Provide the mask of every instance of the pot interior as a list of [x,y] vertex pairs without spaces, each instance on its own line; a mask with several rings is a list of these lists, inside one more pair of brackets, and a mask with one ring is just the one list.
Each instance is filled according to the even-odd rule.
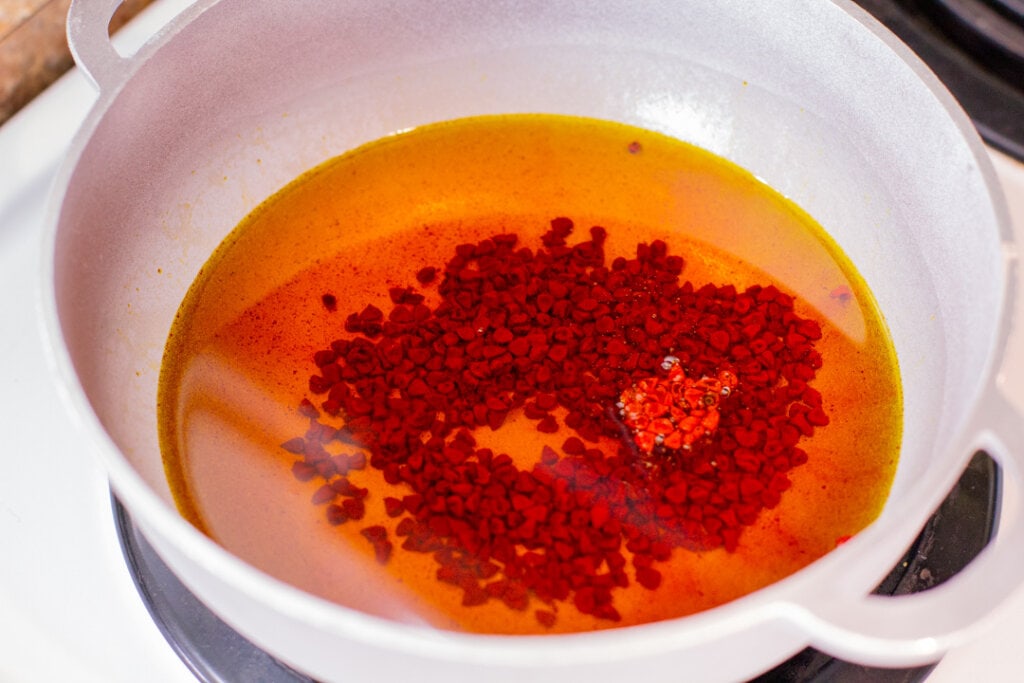
[[845,251],[872,289],[890,328],[901,368],[905,410],[904,445],[892,497],[926,481],[930,469],[957,466],[943,446],[953,441],[981,387],[998,330],[1003,295],[1001,243],[991,200],[961,118],[952,118],[884,43],[833,3],[805,2],[786,9],[737,2],[679,9],[676,3],[505,2],[389,3],[292,3],[222,0],[160,45],[147,48],[133,76],[118,93],[104,93],[82,136],[58,219],[55,256],[56,298],[61,330],[83,390],[104,428],[142,479],[173,508],[157,444],[156,389],[166,335],[185,292],[216,245],[255,206],[306,169],[367,141],[430,122],[491,113],[546,112],[610,119],[666,133],[719,154],[751,171],[811,214]]

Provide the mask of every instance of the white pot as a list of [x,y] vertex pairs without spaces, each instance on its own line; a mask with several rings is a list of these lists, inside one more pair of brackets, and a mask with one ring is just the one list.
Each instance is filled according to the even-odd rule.
[[[101,94],[59,174],[48,229],[52,250],[44,311],[56,372],[89,447],[103,461],[117,494],[163,558],[192,591],[238,631],[285,662],[324,681],[382,680],[501,681],[735,680],[755,675],[809,644],[855,663],[892,666],[926,664],[974,634],[986,615],[1024,578],[1021,490],[1024,429],[997,386],[1012,306],[1016,250],[986,155],[968,120],[924,66],[864,13],[847,1],[693,2],[616,0],[352,1],[200,0],[129,59],[112,50],[105,27],[119,0],[75,1],[68,21],[72,49]],[[395,623],[339,607],[282,584],[227,553],[177,516],[166,482],[157,441],[155,395],[164,341],[182,297],[212,250],[249,210],[302,171],[362,143],[420,124],[470,115],[527,111],[572,114],[617,120],[674,135],[739,163],[800,204],[830,232],[871,286],[892,332],[904,384],[904,443],[891,495],[878,521],[846,544],[785,580],[720,607],[687,618],[596,633],[535,637],[466,636]],[[912,597],[886,598],[869,595],[917,534],[978,448],[989,450],[1003,469],[1005,493],[998,540],[951,582]]]

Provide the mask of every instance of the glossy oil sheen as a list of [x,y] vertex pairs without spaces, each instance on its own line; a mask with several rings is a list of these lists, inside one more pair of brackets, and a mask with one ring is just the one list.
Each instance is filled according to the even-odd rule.
[[[496,600],[481,607],[461,608],[461,590],[437,582],[431,555],[398,551],[382,569],[358,530],[372,524],[396,525],[384,515],[382,497],[403,494],[371,469],[349,475],[355,484],[371,488],[366,519],[333,528],[310,499],[319,482],[299,483],[291,474],[292,457],[279,444],[304,432],[307,420],[295,411],[315,371],[311,354],[344,336],[343,317],[372,303],[387,312],[389,286],[418,286],[414,276],[423,265],[442,267],[457,245],[504,232],[517,232],[522,245],[536,248],[552,217],[571,216],[582,240],[591,224],[607,228],[606,264],[619,255],[632,256],[638,242],[661,239],[686,260],[683,281],[744,286],[773,284],[796,297],[796,313],[820,321],[825,336],[816,344],[825,361],[813,384],[821,393],[832,423],[801,443],[810,460],[790,473],[793,485],[776,508],[763,511],[756,525],[745,528],[737,551],[676,552],[659,567],[665,578],[655,594],[635,585],[614,597],[624,621],[614,624],[575,613],[570,602],[562,604],[554,631],[589,630],[683,616],[721,604],[781,579],[831,550],[839,538],[858,532],[879,514],[895,472],[901,436],[902,406],[898,367],[882,318],[863,280],[821,227],[803,211],[744,170],[705,151],[661,135],[614,123],[539,114],[466,119],[423,127],[372,143],[308,172],[259,207],[222,244],[195,281],[180,310],[167,345],[159,392],[159,418],[166,471],[181,513],[224,547],[270,574],[325,598],[384,617],[445,628],[500,633],[544,632],[530,610],[515,613]],[[543,435],[513,414],[500,430],[477,429],[478,443],[511,454],[520,468],[529,468],[545,443],[560,444],[568,434]],[[327,292],[338,298],[338,312],[327,313],[320,298]],[[426,288],[428,306],[437,290]]]

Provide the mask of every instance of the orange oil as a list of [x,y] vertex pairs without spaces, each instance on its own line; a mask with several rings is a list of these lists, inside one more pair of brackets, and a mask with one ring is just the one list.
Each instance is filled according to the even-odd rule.
[[[652,132],[609,122],[548,115],[509,115],[441,123],[388,137],[328,162],[297,179],[254,211],[219,247],[187,294],[169,337],[161,376],[158,410],[166,472],[182,515],[227,549],[271,575],[330,600],[388,618],[451,629],[503,633],[591,630],[683,616],[725,603],[793,573],[834,548],[837,538],[857,533],[879,514],[895,472],[901,436],[902,408],[898,368],[883,319],[862,279],[822,228],[802,210],[744,170],[701,149]],[[370,468],[350,475],[354,483],[371,488],[366,519],[333,528],[309,498],[320,484],[296,482],[281,443],[303,433],[308,423],[295,410],[316,370],[310,356],[342,336],[344,316],[372,304],[389,311],[388,287],[418,285],[414,274],[425,265],[441,268],[459,244],[506,232],[518,233],[521,245],[536,248],[552,217],[572,217],[583,241],[591,224],[607,228],[606,264],[620,254],[631,258],[638,242],[662,239],[687,262],[681,278],[699,284],[774,285],[796,297],[796,313],[820,321],[824,337],[816,344],[825,361],[813,384],[823,395],[831,423],[800,444],[810,461],[789,473],[793,485],[776,508],[763,511],[756,525],[745,528],[736,552],[676,550],[669,562],[659,565],[664,581],[654,594],[636,585],[614,596],[623,621],[616,624],[581,615],[568,603],[560,605],[555,627],[541,628],[531,610],[516,613],[494,599],[483,607],[462,608],[460,589],[437,582],[431,556],[397,550],[386,567],[378,565],[359,529],[372,524],[396,525],[383,511],[382,497],[406,494]],[[500,430],[478,429],[477,442],[513,456],[521,468],[529,468],[545,442],[558,446],[568,434],[543,435],[514,413]],[[327,292],[338,298],[338,312],[328,313],[320,298]]]

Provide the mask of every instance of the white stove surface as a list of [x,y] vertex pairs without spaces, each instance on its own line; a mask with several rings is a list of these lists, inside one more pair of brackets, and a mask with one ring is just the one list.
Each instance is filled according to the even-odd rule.
[[[73,70],[0,129],[0,364],[0,540],[3,544],[0,582],[0,682],[49,681],[183,683],[195,680],[161,635],[139,598],[121,553],[114,526],[107,482],[97,462],[80,447],[80,439],[70,425],[50,374],[40,332],[39,313],[42,232],[50,185],[65,151],[95,97],[83,75]],[[993,615],[987,636],[948,655],[928,678],[929,683],[958,683],[962,681],[1020,681],[1024,675],[1024,590],[1019,590]],[[117,36],[120,50],[130,52],[188,4],[190,0],[159,0]],[[1009,200],[1019,241],[1024,245],[1024,165],[992,152]],[[1009,359],[1010,386],[1024,386],[1024,341]]]

